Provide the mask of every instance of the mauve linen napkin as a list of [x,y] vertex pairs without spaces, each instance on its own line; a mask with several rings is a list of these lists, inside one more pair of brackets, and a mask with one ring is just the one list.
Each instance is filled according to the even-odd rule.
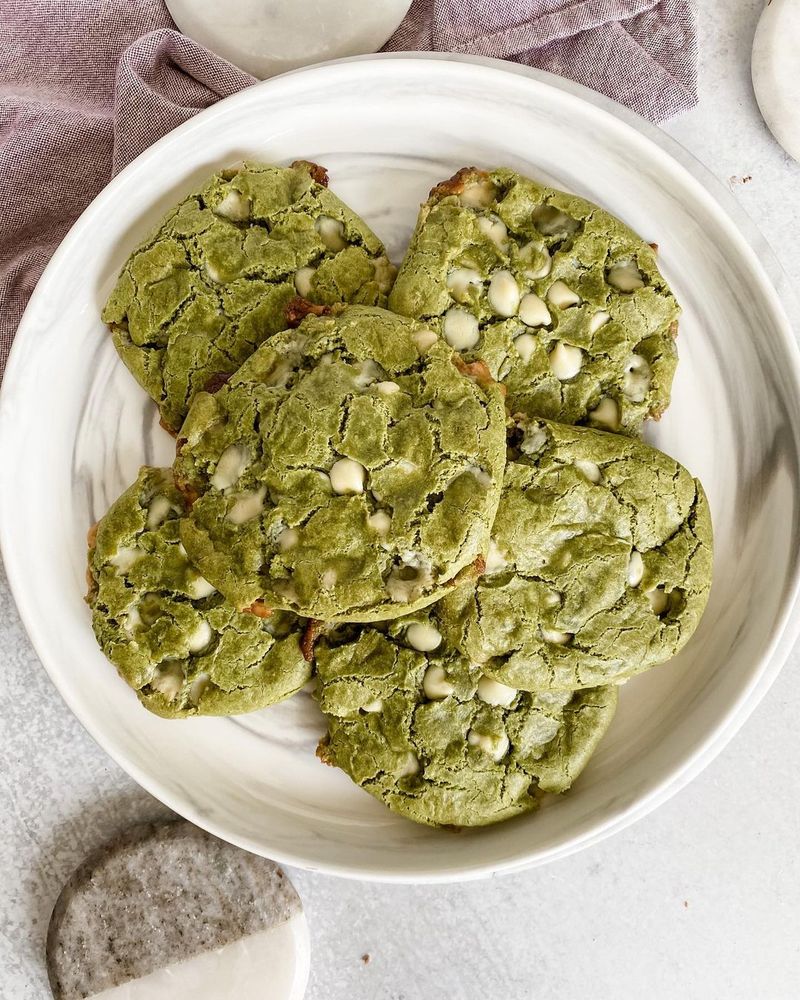
[[[0,0],[0,372],[2,372],[20,317],[43,268],[73,222],[111,177],[146,147],[203,108],[253,83],[253,78],[175,31],[163,0]],[[612,97],[656,122],[696,104],[696,40],[689,0],[421,0],[416,0],[386,50],[439,50],[500,57],[544,69],[572,79]]]

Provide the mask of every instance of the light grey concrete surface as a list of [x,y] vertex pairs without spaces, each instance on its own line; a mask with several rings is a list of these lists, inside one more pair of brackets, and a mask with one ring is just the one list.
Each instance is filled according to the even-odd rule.
[[[583,853],[540,870],[462,886],[404,887],[352,883],[300,872],[291,873],[304,899],[312,933],[313,965],[307,1000],[528,1000],[793,1000],[800,997],[800,730],[800,654],[795,652],[772,690],[731,745],[694,783],[643,822]],[[50,910],[64,880],[87,852],[133,821],[165,815],[165,809],[143,792],[93,743],[63,704],[29,646],[4,580],[0,587],[0,992],[1,1000],[45,1000],[49,995],[43,964],[43,941]],[[760,121],[749,81],[749,48],[763,0],[698,0],[701,40],[701,104],[665,128],[725,182],[771,242],[794,284],[800,284],[800,167],[779,150]]]

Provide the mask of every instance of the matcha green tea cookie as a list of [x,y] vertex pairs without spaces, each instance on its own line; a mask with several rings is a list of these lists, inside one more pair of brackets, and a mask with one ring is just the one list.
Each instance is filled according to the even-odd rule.
[[185,510],[185,499],[174,487],[171,471],[144,467],[135,483],[116,501],[90,534],[88,602],[92,610],[92,624],[98,643],[146,708],[163,717],[178,718],[194,715],[229,715],[262,708],[292,695],[310,679],[312,667],[303,654],[306,623],[292,615],[278,612],[264,619],[253,613],[238,613],[189,563],[179,537],[179,521]]
[[175,476],[193,505],[181,528],[182,541],[198,569],[239,609],[257,602],[322,620],[372,620],[392,618],[433,601],[485,553],[499,497],[505,460],[505,413],[499,387],[481,379],[482,365],[472,371],[452,349],[425,326],[374,307],[344,307],[331,316],[308,316],[298,328],[268,340],[217,393],[199,393],[181,430]]
[[591,430],[526,419],[519,420],[511,438],[513,460],[509,461],[485,571],[477,586],[458,588],[435,607],[436,622],[441,631],[487,674],[508,685],[531,690],[584,688],[620,681],[673,657],[692,635],[702,615],[710,588],[712,568],[712,529],[707,501],[700,484],[676,461],[637,440]]
[[284,308],[297,293],[317,303],[353,302],[384,305],[394,274],[381,243],[362,220],[327,189],[327,173],[317,165],[300,161],[287,168],[250,163],[216,173],[199,192],[185,198],[128,260],[104,309],[103,319],[110,326],[117,351],[136,378],[158,404],[164,425],[177,432],[195,394],[234,371],[266,338],[285,328]]
[[585,424],[636,435],[645,419],[659,417],[668,405],[677,358],[675,342],[679,309],[656,265],[655,250],[612,215],[581,198],[545,187],[506,168],[487,172],[468,167],[434,189],[423,209],[389,301],[394,312],[427,321],[469,359],[481,358],[507,390],[509,409],[570,424]]
[[610,724],[616,706],[617,690],[614,686],[576,692],[526,693],[496,682],[449,648],[436,630],[420,615],[391,623],[387,633],[370,626],[339,646],[322,639],[317,646],[318,698],[329,724],[329,736],[317,752],[324,761],[339,766],[358,784],[396,812],[412,820],[429,825],[479,826],[501,821],[535,808],[542,793],[566,791],[580,774]]

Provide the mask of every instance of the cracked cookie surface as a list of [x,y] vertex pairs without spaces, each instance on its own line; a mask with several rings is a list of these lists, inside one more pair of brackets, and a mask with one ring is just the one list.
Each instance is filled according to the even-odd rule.
[[401,816],[426,825],[479,826],[501,821],[536,808],[543,792],[559,793],[568,789],[583,769],[612,721],[618,692],[614,686],[576,692],[544,692],[536,694],[514,690],[487,677],[445,643],[423,614],[381,627],[367,627],[352,632],[350,640],[324,639],[317,645],[318,700],[328,722],[329,736],[317,751],[322,760],[340,767],[359,785]]
[[434,601],[485,553],[499,497],[505,461],[505,411],[498,386],[470,376],[458,354],[423,325],[376,308],[350,306],[328,317],[308,316],[298,328],[267,341],[217,393],[197,396],[183,428],[175,466],[177,481],[195,501],[180,530],[188,553],[203,573],[238,608],[259,601],[320,620],[364,621],[392,618]]
[[468,167],[434,189],[423,208],[389,300],[391,310],[428,322],[469,359],[481,358],[506,389],[509,411],[635,435],[647,418],[658,418],[668,406],[677,359],[675,340],[679,307],[657,267],[654,249],[615,217],[582,198],[549,188],[505,168],[487,172]]
[[251,163],[217,173],[196,193],[185,198],[127,261],[102,313],[122,360],[159,406],[164,425],[177,432],[195,394],[212,380],[234,372],[265,339],[285,328],[284,311],[289,300],[298,293],[317,303],[351,302],[384,305],[395,273],[380,241],[359,217],[327,189],[327,174],[317,165],[300,161],[288,168]]
[[91,533],[89,557],[89,596],[93,628],[99,645],[148,710],[164,717],[179,718],[195,715],[230,715],[259,709],[292,695],[311,678],[311,664],[304,658],[300,641],[307,623],[290,614],[279,612],[268,618],[238,612],[191,566],[179,538],[179,522],[185,511],[185,499],[175,487],[170,470],[143,467],[133,485],[121,495]]
[[707,500],[700,484],[674,460],[634,438],[519,417],[510,437],[512,459],[508,464],[485,571],[476,586],[463,586],[445,597],[434,609],[438,627],[472,661],[481,664],[481,669],[503,683],[530,690],[567,689],[618,682],[674,657],[695,630],[707,602],[712,576],[712,528]]

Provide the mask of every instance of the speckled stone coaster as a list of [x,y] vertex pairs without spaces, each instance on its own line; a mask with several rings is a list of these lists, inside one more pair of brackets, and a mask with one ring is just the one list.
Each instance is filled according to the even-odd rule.
[[298,1000],[304,995],[309,969],[308,932],[300,898],[280,868],[272,862],[235,848],[185,821],[139,825],[93,854],[79,867],[63,889],[53,911],[47,937],[46,958],[51,987],[56,1000],[78,1000],[98,996],[106,1000],[172,1000],[235,997],[239,1000]]

